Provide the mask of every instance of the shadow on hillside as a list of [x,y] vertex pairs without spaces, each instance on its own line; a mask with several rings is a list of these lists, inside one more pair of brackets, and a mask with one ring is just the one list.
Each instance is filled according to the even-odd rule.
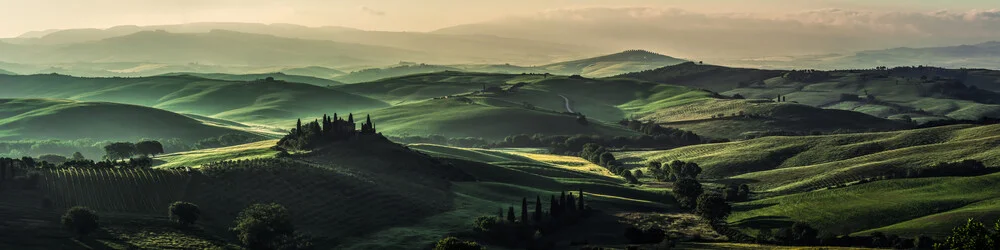
[[753,204],[737,205],[732,207],[732,212],[736,213],[739,212],[744,212],[749,211],[766,208],[769,207],[779,205],[776,203],[771,203],[769,204]]
[[789,217],[781,216],[758,216],[745,219],[731,223],[730,225],[742,228],[765,229],[773,229],[790,227],[794,222]]

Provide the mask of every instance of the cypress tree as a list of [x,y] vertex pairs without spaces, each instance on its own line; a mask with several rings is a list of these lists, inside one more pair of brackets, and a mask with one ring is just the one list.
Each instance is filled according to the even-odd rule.
[[574,211],[576,207],[575,200],[575,199],[573,195],[571,191],[567,197],[567,201],[565,204],[566,210],[569,211]]
[[515,215],[513,206],[510,206],[508,210],[507,216],[507,220],[512,223],[515,222]]
[[582,188],[580,188],[578,194],[578,199],[577,204],[578,202],[577,210],[582,211],[583,211],[585,206],[584,202],[584,198]]
[[556,217],[560,214],[558,214],[558,210],[557,208],[559,204],[558,203],[554,195],[551,195],[550,202],[550,208],[549,210],[552,217]]
[[542,206],[540,198],[540,196],[536,195],[536,201],[535,208],[534,221],[537,223],[541,223],[542,217]]
[[351,124],[353,124],[354,123],[353,114],[354,113],[349,113],[348,123]]
[[301,135],[302,128],[301,123],[301,119],[299,119],[297,120],[296,129],[296,136]]
[[521,214],[521,222],[523,223],[527,223],[528,221],[528,209],[526,197],[523,197],[522,199]]
[[559,201],[560,206],[558,207],[560,215],[564,214],[565,213],[562,213],[566,211],[565,207],[566,201],[567,203],[566,195],[565,191],[562,191],[561,194],[560,199],[560,203]]
[[504,217],[504,211],[501,206],[499,209],[498,218],[499,219],[503,219]]

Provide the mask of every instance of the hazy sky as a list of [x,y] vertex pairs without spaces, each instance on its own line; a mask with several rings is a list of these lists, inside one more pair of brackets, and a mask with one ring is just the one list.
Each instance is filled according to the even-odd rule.
[[733,0],[708,0],[690,1],[668,0],[509,0],[495,1],[473,0],[221,0],[0,0],[4,10],[0,18],[0,37],[13,37],[28,31],[73,28],[105,28],[118,25],[144,25],[198,22],[233,22],[290,23],[311,26],[343,26],[371,30],[408,31],[428,31],[455,25],[486,21],[509,16],[524,15],[555,10],[594,7],[633,7],[678,8],[699,13],[752,13],[756,15],[776,14],[831,8],[881,12],[934,12],[944,10],[955,12],[984,11],[1000,9],[1000,1],[996,0]]

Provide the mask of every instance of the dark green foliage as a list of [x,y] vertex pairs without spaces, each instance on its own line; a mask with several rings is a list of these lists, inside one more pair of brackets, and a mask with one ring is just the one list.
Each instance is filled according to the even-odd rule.
[[632,184],[638,184],[639,182],[639,180],[633,175],[631,171],[625,170],[626,171],[622,171],[621,176],[625,179],[627,183]]
[[527,200],[526,198],[522,198],[521,213],[520,222],[525,224],[528,223],[528,209]]
[[106,159],[117,160],[126,159],[131,157],[136,154],[137,150],[136,145],[132,143],[128,142],[116,142],[105,146],[104,148],[106,153],[105,157]]
[[704,191],[701,184],[697,181],[692,179],[682,179],[675,182],[673,189],[673,194],[682,207],[687,208],[694,208],[697,204],[697,199]]
[[637,120],[623,120],[618,123],[632,130],[637,131],[649,136],[652,136],[654,140],[664,142],[666,141],[673,142],[672,145],[681,146],[691,145],[703,143],[704,139],[690,131],[686,131],[668,127],[664,127],[652,122],[645,123]]
[[577,210],[581,211],[585,210],[585,204],[584,197],[584,193],[582,189],[581,188],[578,192],[577,206]]
[[226,134],[216,137],[211,137],[200,140],[195,143],[194,146],[195,149],[204,149],[224,147],[244,144],[259,141],[265,138],[249,134],[235,133],[229,133],[231,134]]
[[322,120],[318,120],[305,124],[301,124],[301,120],[298,121],[294,130],[279,140],[278,146],[288,149],[303,150],[309,150],[328,143],[333,142],[352,139],[359,135],[372,134],[376,134],[375,126],[371,121],[369,116],[366,122],[362,124],[362,130],[358,130],[351,113],[346,121],[340,118],[335,114],[331,117],[324,114]]
[[904,175],[908,178],[939,177],[950,176],[974,176],[983,175],[995,172],[994,169],[987,168],[981,161],[975,160],[964,160],[960,162],[953,162],[949,163],[945,162],[940,162],[929,167],[917,169],[907,169]]
[[554,217],[558,217],[560,215],[559,212],[560,211],[559,207],[560,205],[556,199],[554,195],[552,195],[550,199],[549,213]]
[[777,233],[774,235],[774,239],[780,243],[790,245],[813,245],[817,241],[818,231],[807,224],[800,222],[796,222],[791,227],[779,229]]
[[78,237],[84,237],[95,231],[100,227],[99,222],[99,217],[94,211],[89,209],[89,208],[77,206],[69,209],[62,217],[61,221],[64,227],[65,227],[72,232]]
[[499,223],[501,223],[501,218],[496,217],[492,216],[480,216],[475,220],[474,225],[474,230],[481,232],[488,232],[492,229]]
[[183,226],[189,226],[194,224],[199,218],[201,214],[200,208],[196,205],[192,203],[186,202],[178,201],[171,204],[168,209],[170,213],[169,215],[172,219],[178,223]]
[[516,221],[516,217],[514,211],[514,207],[512,206],[510,206],[508,210],[507,216],[506,218],[508,222],[513,223]]
[[565,211],[574,212],[576,211],[576,208],[575,199],[572,192],[570,192],[567,197],[567,200],[564,207],[565,207]]
[[738,186],[734,185],[731,185],[726,188],[724,192],[724,196],[725,200],[733,202],[738,202],[750,200],[749,199],[750,192],[748,184],[743,184]]
[[969,218],[966,223],[953,229],[951,235],[946,238],[943,242],[934,245],[934,249],[997,249],[1000,238],[1000,221],[996,222],[992,230],[982,223]]
[[253,250],[276,249],[281,247],[282,238],[294,238],[294,227],[287,209],[278,204],[273,203],[269,204],[255,204],[251,205],[242,211],[236,218],[234,227],[230,229],[235,232],[240,243],[249,249]]
[[706,194],[708,193],[699,195],[697,202],[697,206],[695,212],[700,216],[714,222],[726,220],[725,219],[731,212],[731,207],[722,196],[715,194]]
[[541,201],[540,196],[536,196],[535,208],[534,212],[533,217],[534,222],[537,224],[541,223],[542,219],[543,212],[542,211],[542,205]]
[[141,155],[148,156],[153,156],[164,153],[163,145],[157,141],[141,141],[135,144],[136,149],[136,153]]
[[676,160],[669,163],[669,175],[671,180],[684,179],[697,179],[697,176],[702,172],[702,168],[697,164],[693,162],[687,162]]
[[472,241],[462,241],[457,238],[453,237],[448,237],[438,241],[433,250],[481,250],[486,249],[477,243]]

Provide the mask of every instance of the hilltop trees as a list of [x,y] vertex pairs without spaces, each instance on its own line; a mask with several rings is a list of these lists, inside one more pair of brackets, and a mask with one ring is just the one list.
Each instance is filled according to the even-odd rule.
[[189,226],[194,224],[200,216],[201,212],[199,207],[197,205],[186,202],[178,201],[171,204],[168,209],[170,218],[177,222],[183,226]]
[[79,238],[84,237],[95,231],[99,228],[99,217],[94,211],[85,207],[77,206],[69,209],[62,217],[61,221],[64,226],[75,234]]
[[340,117],[336,113],[332,116],[323,115],[322,120],[317,120],[306,124],[302,124],[300,119],[296,124],[296,128],[278,142],[278,146],[290,149],[296,149],[300,150],[311,149],[326,143],[352,139],[360,135],[372,135],[377,134],[376,126],[371,122],[370,115],[361,126],[361,130],[359,131],[354,120],[353,114],[349,114],[347,121]]

